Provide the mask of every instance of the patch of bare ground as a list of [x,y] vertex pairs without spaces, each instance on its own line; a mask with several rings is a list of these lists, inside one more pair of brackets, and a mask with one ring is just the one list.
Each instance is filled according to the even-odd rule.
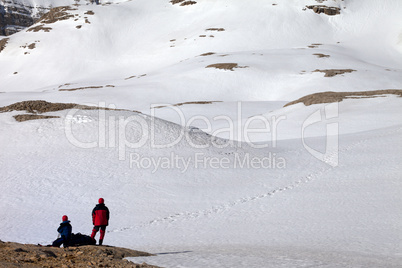
[[30,114],[22,114],[13,116],[17,122],[22,122],[30,120],[42,119],[59,118],[59,116],[48,116],[44,115]]
[[312,72],[321,72],[325,73],[324,77],[332,77],[338,75],[340,75],[346,73],[350,73],[355,71],[357,70],[349,69],[327,69],[321,70],[317,69]]
[[186,1],[180,4],[180,6],[182,6],[193,5],[197,3],[196,1]]
[[[223,102],[221,101],[193,101],[191,102],[187,102],[179,103],[171,105],[172,106],[178,107],[179,106],[193,104],[199,104],[203,105],[206,104],[210,104],[218,102]],[[155,108],[163,108],[168,106],[154,106],[156,107],[152,107]]]
[[112,109],[93,106],[89,106],[76,104],[72,103],[53,103],[42,100],[32,100],[28,101],[24,101],[15,103],[8,106],[0,107],[0,113],[15,111],[24,111],[35,114],[39,113],[40,114],[42,113],[53,112],[70,109],[94,110],[101,109],[110,110]]
[[205,30],[208,31],[216,31],[220,32],[221,31],[225,31],[225,29],[223,28],[209,28]]
[[323,44],[316,43],[314,44],[312,44],[307,47],[310,48],[317,48],[321,45]]
[[85,267],[110,267],[121,268],[125,267],[134,268],[156,268],[157,266],[149,265],[145,263],[141,264],[136,264],[123,259],[127,257],[152,256],[153,255],[148,253],[124,248],[108,246],[87,246],[63,248],[49,247],[43,247],[34,245],[5,242],[0,241],[0,267],[7,267],[72,267],[82,268]]
[[78,90],[91,89],[96,89],[103,88],[103,86],[89,86],[87,87],[70,88],[66,88],[62,89],[64,88],[59,89],[59,91],[74,91]]
[[37,21],[41,23],[48,24],[55,23],[55,22],[69,19],[74,17],[74,15],[66,11],[70,11],[75,10],[68,6],[60,6],[62,7],[57,7],[50,9],[50,11],[44,14],[44,15]]
[[341,9],[337,7],[330,7],[323,5],[311,5],[305,7],[312,10],[316,13],[319,14],[323,13],[330,16],[336,15],[340,14],[340,11]]
[[124,79],[127,80],[134,78],[141,78],[146,76],[148,74],[143,74],[138,76],[134,75],[126,78]]
[[5,39],[1,39],[0,42],[0,53],[4,50],[9,40],[9,38],[3,38]]
[[35,113],[40,113],[53,112],[68,109],[72,109],[76,107],[78,105],[71,103],[52,103],[41,100],[34,100],[32,101],[24,101],[15,103],[8,106],[2,107],[0,107],[0,112],[22,111],[26,111],[27,112],[37,114]]
[[184,2],[186,0],[172,0],[169,2],[173,5]]
[[299,99],[286,104],[284,107],[292,105],[299,103],[302,103],[307,106],[315,104],[328,103],[340,102],[345,99],[368,98],[374,98],[378,97],[382,95],[391,95],[389,94],[396,95],[402,98],[402,90],[392,89],[386,90],[365,91],[359,92],[326,92],[316,93],[309,95],[303,97]]
[[208,56],[216,54],[215,52],[206,52],[208,53],[204,53],[199,56]]
[[248,68],[248,66],[238,66],[238,64],[236,63],[218,63],[216,64],[212,64],[205,67],[208,68],[215,68],[225,70],[235,71],[232,69],[237,68]]
[[314,53],[316,54],[312,54],[318,57],[319,58],[328,58],[331,56],[329,55],[328,55],[320,53]]
[[39,26],[32,27],[28,29],[27,28],[27,32],[38,32],[40,31],[49,32],[51,32],[49,31],[53,29],[50,27],[44,27],[43,23],[42,25],[37,25]]
[[95,13],[91,10],[88,11],[83,14],[91,15],[94,15]]
[[[43,113],[60,111],[69,109],[92,110],[106,110],[125,111],[129,110],[116,109],[112,109],[104,107],[89,106],[76,104],[72,103],[52,103],[42,100],[33,100],[29,101],[25,101],[19,102],[6,106],[0,108],[0,113],[10,112],[15,111],[25,111],[31,114],[27,114],[17,115],[13,117],[20,122],[37,119],[57,118],[57,116],[53,116],[37,115]],[[132,112],[141,113],[136,111]]]

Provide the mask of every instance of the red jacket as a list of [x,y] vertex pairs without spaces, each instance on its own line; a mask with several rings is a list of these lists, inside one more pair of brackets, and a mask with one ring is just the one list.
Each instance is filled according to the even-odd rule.
[[97,204],[93,210],[92,213],[92,217],[94,226],[106,226],[108,225],[109,215],[109,211],[107,207],[103,204]]

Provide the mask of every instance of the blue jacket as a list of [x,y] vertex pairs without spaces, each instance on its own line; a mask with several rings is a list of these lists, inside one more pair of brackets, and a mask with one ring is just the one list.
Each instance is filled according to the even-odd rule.
[[70,223],[70,221],[65,221],[63,222],[62,222],[57,230],[60,234],[63,239],[69,240],[71,237],[72,231],[72,227]]

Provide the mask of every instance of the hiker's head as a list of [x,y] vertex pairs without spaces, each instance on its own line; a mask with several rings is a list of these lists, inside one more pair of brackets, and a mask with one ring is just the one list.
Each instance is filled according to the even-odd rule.
[[68,217],[69,216],[66,215],[62,216],[62,221],[65,222],[63,221],[68,221]]
[[98,203],[100,204],[104,204],[104,199],[103,198],[99,198]]

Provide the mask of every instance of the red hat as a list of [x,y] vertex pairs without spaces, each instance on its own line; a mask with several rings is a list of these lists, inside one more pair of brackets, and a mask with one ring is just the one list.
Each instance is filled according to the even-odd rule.
[[68,216],[67,215],[63,215],[65,216],[62,216],[62,220],[63,222],[68,220]]
[[100,204],[104,204],[104,199],[103,198],[99,198],[98,204],[99,203]]

